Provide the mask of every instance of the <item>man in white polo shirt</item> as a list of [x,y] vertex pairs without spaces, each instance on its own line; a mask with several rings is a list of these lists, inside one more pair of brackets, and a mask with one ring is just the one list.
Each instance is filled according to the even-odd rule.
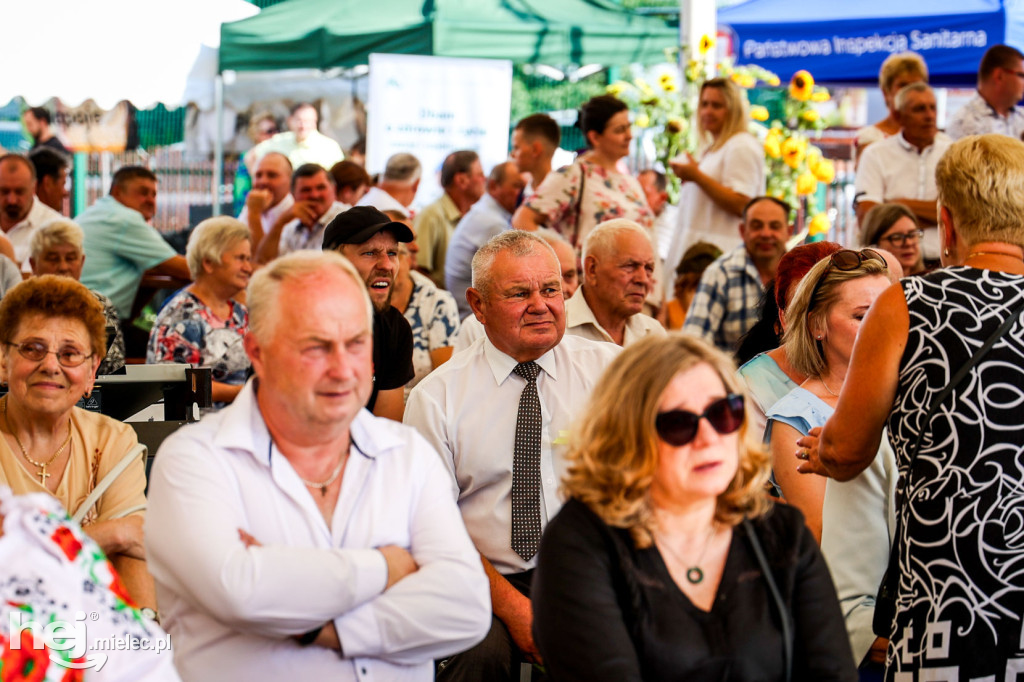
[[929,85],[919,82],[904,87],[894,96],[895,116],[901,126],[900,133],[873,144],[865,149],[858,164],[855,185],[858,199],[856,205],[858,220],[862,222],[868,211],[880,203],[893,202],[905,205],[915,214],[924,229],[923,251],[926,259],[937,260],[941,251],[937,226],[935,170],[937,163],[951,143],[950,138],[937,130],[936,99]]

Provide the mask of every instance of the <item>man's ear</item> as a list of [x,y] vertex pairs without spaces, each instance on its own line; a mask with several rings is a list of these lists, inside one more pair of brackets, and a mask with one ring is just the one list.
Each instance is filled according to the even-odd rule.
[[486,324],[485,316],[483,306],[484,302],[482,294],[477,288],[469,287],[466,291],[466,299],[477,320],[482,324]]
[[583,260],[582,267],[583,277],[584,283],[593,285],[597,278],[596,275],[596,268],[598,264],[598,259],[593,254],[588,254],[586,258]]
[[243,339],[243,345],[246,353],[249,358],[255,373],[262,374],[262,359],[260,346],[254,334],[248,330]]

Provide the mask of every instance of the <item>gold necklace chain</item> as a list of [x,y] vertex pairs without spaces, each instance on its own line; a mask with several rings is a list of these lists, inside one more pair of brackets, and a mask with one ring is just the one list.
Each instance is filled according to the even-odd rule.
[[25,460],[41,470],[36,474],[40,480],[40,484],[45,487],[46,484],[45,479],[53,476],[45,470],[60,456],[70,443],[71,437],[71,419],[68,420],[68,433],[63,443],[49,460],[45,462],[40,462],[32,459],[13,428],[10,423],[7,409],[9,398],[5,398],[3,411],[5,424],[7,428],[10,432],[19,448]]
[[967,258],[978,256],[1001,256],[1011,258],[1017,260],[1024,260],[1024,256],[1009,253],[1001,252],[975,251],[968,254]]
[[711,541],[718,528],[718,523],[716,520],[712,525],[701,552],[695,564],[691,565],[676,553],[673,549],[660,533],[655,537],[664,541],[658,545],[669,551],[670,555],[678,561],[682,566],[687,567],[685,576],[688,582],[692,584],[698,584],[704,580],[704,571],[699,567],[707,551]]
[[337,479],[341,472],[344,464],[345,458],[343,453],[337,465],[330,476],[322,482],[317,482],[309,481],[301,477],[299,477],[306,486],[312,488],[320,488],[322,496],[326,496],[327,488]]

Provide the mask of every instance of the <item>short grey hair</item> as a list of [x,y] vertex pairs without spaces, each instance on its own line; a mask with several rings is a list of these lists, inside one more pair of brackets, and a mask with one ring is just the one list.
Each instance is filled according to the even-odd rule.
[[247,288],[247,300],[250,332],[258,341],[265,343],[270,340],[275,328],[279,309],[280,287],[285,282],[306,278],[325,271],[337,270],[352,278],[358,288],[366,313],[367,329],[372,332],[374,310],[363,280],[350,261],[336,251],[300,250],[275,259],[254,274]]
[[564,236],[551,228],[541,227],[532,233],[539,237],[549,244],[554,249],[558,245],[565,245],[571,248],[573,247]]
[[31,257],[37,261],[47,252],[58,246],[70,245],[81,255],[83,251],[84,232],[78,224],[67,218],[56,218],[43,223],[35,232],[32,238],[30,248]]
[[605,256],[614,251],[616,247],[615,243],[618,236],[627,233],[634,233],[642,236],[650,242],[650,236],[647,230],[635,222],[627,219],[613,219],[600,224],[590,231],[583,243],[582,254],[582,260],[586,260],[589,255],[593,255],[598,258]]
[[389,182],[411,184],[420,178],[422,169],[420,161],[412,154],[408,153],[397,153],[388,158],[381,180]]
[[203,273],[203,265],[204,261],[219,263],[223,256],[224,252],[240,241],[249,240],[251,236],[248,227],[238,219],[226,216],[219,216],[204,220],[195,227],[189,237],[186,249],[186,259],[193,280]]
[[525,257],[538,250],[549,252],[557,265],[557,255],[552,247],[543,239],[534,233],[515,229],[504,231],[493,237],[477,251],[472,260],[472,287],[480,292],[485,298],[490,296],[493,286],[492,267],[495,259],[499,253],[507,252],[514,257]]
[[901,112],[907,100],[911,93],[924,92],[933,93],[932,88],[926,83],[922,81],[917,81],[901,88],[896,94],[893,101],[894,109]]

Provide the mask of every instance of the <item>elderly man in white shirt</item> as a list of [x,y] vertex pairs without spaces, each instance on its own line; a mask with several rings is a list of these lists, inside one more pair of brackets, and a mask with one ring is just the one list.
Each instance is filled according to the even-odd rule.
[[417,428],[441,454],[450,475],[450,489],[490,578],[494,619],[488,636],[478,647],[440,663],[438,680],[518,680],[521,662],[541,662],[532,638],[529,588],[540,532],[561,506],[558,490],[566,465],[563,459],[567,430],[587,401],[598,378],[620,349],[612,345],[564,335],[565,319],[559,262],[552,248],[533,233],[515,230],[498,234],[477,252],[473,261],[473,284],[466,296],[487,334],[421,381],[411,392],[404,422]]
[[359,274],[340,254],[304,251],[280,258],[254,276],[249,288],[250,332],[244,343],[256,374],[229,407],[173,434],[160,449],[151,479],[146,532],[149,567],[155,579],[164,624],[174,639],[176,664],[183,680],[432,680],[434,659],[468,648],[480,640],[489,625],[487,581],[450,493],[450,479],[438,455],[414,430],[364,411],[372,379],[372,307]]
[[891,202],[903,204],[915,214],[924,228],[923,251],[926,259],[934,260],[939,258],[940,245],[937,226],[935,170],[937,163],[951,143],[951,139],[937,130],[936,101],[934,93],[926,83],[918,82],[905,87],[896,94],[894,102],[894,115],[901,126],[900,133],[870,145],[864,151],[858,164],[855,185],[858,199],[856,205],[857,218],[861,223],[869,210],[880,203]]
[[665,329],[658,321],[642,312],[646,298],[654,288],[656,263],[653,246],[649,232],[633,221],[622,219],[615,219],[599,225],[588,234],[583,245],[583,273],[581,286],[567,303],[567,333],[598,341],[613,343],[623,347],[649,334],[666,334]]

